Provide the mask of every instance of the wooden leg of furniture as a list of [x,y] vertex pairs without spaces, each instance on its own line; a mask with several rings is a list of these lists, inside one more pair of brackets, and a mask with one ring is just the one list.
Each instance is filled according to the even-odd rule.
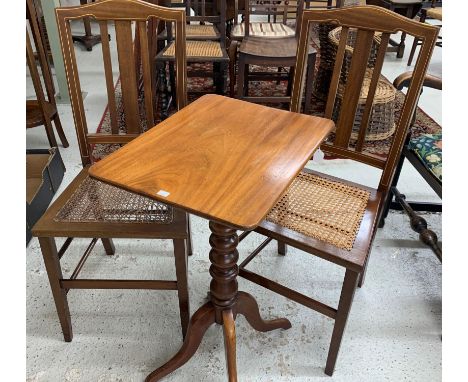
[[223,325],[224,340],[225,350],[225,355],[227,368],[228,380],[230,382],[237,382],[236,350],[236,341],[235,322],[232,309],[222,311]]
[[[73,35],[72,38],[74,42],[78,42],[82,43],[85,47],[87,51],[92,51],[92,47],[97,44],[101,42],[101,35],[93,35],[91,31],[91,26],[90,21],[88,17],[87,17],[83,19],[85,34],[82,36]],[[82,5],[87,3],[87,1],[85,0],[79,0]]]
[[115,247],[113,242],[112,239],[108,238],[101,238],[105,251],[107,255],[111,256],[115,254]]
[[357,286],[360,288],[364,285],[366,275],[367,271],[368,262],[369,260],[370,254],[368,254],[364,264],[363,269],[360,274],[359,277]]
[[161,120],[165,120],[168,116],[168,96],[167,91],[166,74],[165,63],[160,61],[157,65],[157,71],[159,78],[159,91],[161,102]]
[[167,363],[155,370],[145,378],[145,382],[153,382],[158,381],[162,378],[183,365],[194,355],[199,346],[206,331],[215,321],[215,309],[211,302],[208,302],[200,308],[197,311],[191,318],[187,331],[184,342],[181,348]]
[[277,243],[278,245],[278,254],[285,256],[287,253],[287,244],[286,244],[283,242],[278,241]]
[[229,58],[229,70],[230,92],[230,97],[234,98],[235,97],[235,93],[234,89],[236,82],[236,73],[235,67],[236,69],[237,53],[237,46],[238,42],[236,41],[231,40],[231,41],[228,52]]
[[191,235],[191,229],[190,216],[187,212],[187,232],[188,236],[186,240],[187,248],[187,254],[188,256],[192,256],[193,255],[193,251]]
[[[412,46],[408,60],[407,65],[408,66],[410,66],[414,57],[415,52],[419,42],[419,39],[416,37],[414,37],[413,45]],[[426,19],[426,10],[421,10],[420,22],[424,23]]]
[[50,147],[57,147],[57,143],[53,129],[53,127],[51,121],[48,117],[45,117],[44,120],[44,125],[46,133]]
[[442,252],[438,244],[438,239],[436,234],[432,230],[428,229],[426,220],[422,217],[416,214],[409,204],[406,201],[405,195],[401,194],[395,186],[390,189],[395,196],[395,200],[401,205],[410,219],[410,224],[413,231],[417,232],[421,241],[428,246],[429,246],[439,259],[442,262]]
[[341,343],[343,334],[345,329],[352,303],[357,284],[359,273],[347,269],[345,275],[341,294],[336,317],[329,350],[325,371],[326,375],[332,376],[335,366]]
[[226,76],[226,64],[223,62],[215,62],[214,64],[213,62],[214,79],[213,79],[215,87],[215,93],[218,94],[223,95],[225,94]]
[[154,371],[146,378],[146,382],[158,381],[163,377],[186,363],[195,353],[208,327],[215,323],[223,325],[226,351],[227,368],[230,382],[237,381],[237,376],[235,358],[235,320],[237,313],[243,314],[254,329],[262,331],[274,330],[280,328],[287,329],[292,326],[287,319],[280,319],[269,321],[265,321],[261,319],[258,306],[254,298],[245,292],[238,292],[237,276],[238,272],[238,253],[237,249],[238,241],[237,230],[233,228],[214,222],[209,222],[211,232],[210,241],[211,249],[209,258],[211,262],[210,271],[211,279],[209,297],[211,301],[202,306],[193,316],[190,321],[184,343],[178,353],[164,365]]
[[53,119],[57,132],[64,148],[70,147],[66,137],[62,127],[58,113],[57,111]]
[[186,242],[184,239],[174,239],[173,241],[175,261],[177,285],[179,303],[180,315],[183,338],[185,338],[190,318],[189,302],[188,283],[187,259]]
[[66,290],[60,286],[60,281],[63,277],[56,246],[55,239],[48,237],[39,237],[39,242],[40,244],[45,266],[49,280],[54,300],[65,341],[70,342],[72,341],[73,335]]
[[278,329],[287,329],[291,328],[291,323],[286,319],[275,319],[266,321],[261,318],[258,305],[254,297],[249,294],[245,292],[240,291],[238,294],[238,300],[237,300],[235,313],[243,315],[251,326],[256,330],[262,332],[266,332]]
[[405,46],[406,33],[404,32],[402,32],[402,33],[399,45],[398,44],[397,54],[396,58],[402,58],[404,54]]
[[245,86],[245,82],[246,77],[248,74],[248,66],[246,69],[245,60],[242,54],[239,57],[238,66],[238,70],[237,91],[237,98],[240,99],[246,95]]

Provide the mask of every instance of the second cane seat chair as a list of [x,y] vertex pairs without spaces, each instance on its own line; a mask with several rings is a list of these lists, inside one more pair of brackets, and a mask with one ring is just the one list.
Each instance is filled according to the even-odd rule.
[[[176,48],[176,66],[178,93],[177,105],[179,109],[186,105],[186,72],[184,30],[185,24],[185,12],[178,10],[170,10],[139,0],[104,0],[83,6],[56,8],[56,15],[81,158],[84,168],[49,208],[33,228],[33,235],[38,237],[65,341],[71,341],[73,336],[67,294],[70,289],[140,289],[173,290],[178,292],[182,332],[185,337],[189,319],[189,302],[187,278],[187,255],[191,253],[190,230],[188,216],[185,212],[92,179],[88,175],[88,169],[92,162],[92,145],[97,144],[125,144],[139,135],[144,126],[154,126],[154,101],[150,53],[152,23],[161,20],[173,22],[177,31]],[[120,78],[122,88],[124,131],[117,124],[116,96],[113,81],[113,74],[109,42],[108,38],[101,41],[112,131],[108,133],[88,133],[87,118],[82,96],[80,80],[71,33],[70,21],[85,17],[94,18],[99,24],[102,36],[108,36],[108,23],[113,22],[115,26]],[[77,278],[97,242],[101,239],[106,255],[115,254],[112,238],[169,239],[173,240],[176,274],[176,280],[144,280]],[[92,240],[69,279],[63,277],[60,260],[75,238],[88,238]],[[144,111],[142,120],[139,110],[138,89],[140,85],[138,67],[141,71],[143,95],[141,105]],[[56,238],[66,238],[62,248],[57,249]],[[136,31],[134,40],[132,22]]]
[[[186,33],[186,40],[214,40],[216,41],[221,39],[221,34],[216,24],[214,23],[205,23],[205,20],[199,21],[199,16],[192,16],[191,13],[192,7],[196,10],[200,8],[199,4],[199,0],[165,0],[161,5],[175,9],[185,9],[187,18]],[[158,39],[163,40],[167,40],[170,35],[170,28],[164,28],[158,35]],[[152,0],[149,2],[157,2],[156,0]],[[217,21],[217,17],[216,17],[212,21]]]
[[[211,38],[208,36],[202,36],[186,38],[186,52],[185,57],[188,64],[211,64],[211,74],[204,68],[187,71],[189,77],[212,77],[216,94],[225,94],[226,78],[229,60],[226,48],[226,0],[221,0],[217,2],[200,1],[192,2],[188,1],[186,11],[189,12],[195,8],[195,16],[187,16],[187,20],[194,22],[201,23],[199,28],[205,28],[207,23],[215,25],[219,38]],[[154,58],[160,78],[161,83],[165,86],[170,88],[170,92],[164,91],[163,94],[169,93],[170,97],[166,100],[163,100],[163,118],[167,117],[171,99],[176,97],[174,82],[173,64],[176,58],[174,46],[174,40],[175,34],[172,33],[171,28],[166,28],[167,32],[167,45],[158,52]],[[169,63],[169,86],[167,86],[167,76],[166,63]],[[213,7],[214,11],[209,13],[207,10],[209,3]],[[185,26],[191,28],[199,27],[196,25],[192,24]]]
[[[342,28],[342,33],[347,34],[352,27],[358,29],[355,48],[359,55],[353,55],[345,92],[346,103],[341,109],[336,124],[336,132],[321,146],[322,150],[335,156],[360,162],[382,170],[378,188],[369,187],[310,170],[304,170],[293,182],[286,192],[255,231],[268,238],[239,265],[239,275],[266,288],[335,320],[325,371],[328,376],[333,374],[343,335],[357,285],[362,285],[371,247],[385,200],[389,197],[389,189],[418,98],[419,94],[438,33],[437,28],[419,23],[379,7],[369,6],[357,6],[352,8],[321,11],[304,10],[300,26],[299,43],[296,68],[292,92],[291,111],[298,113],[301,109],[301,96],[307,56],[310,29],[313,25],[333,22]],[[359,132],[358,142],[363,142],[376,85],[383,63],[390,34],[398,30],[420,38],[423,42],[412,80],[406,96],[387,158],[377,157],[364,151],[361,145],[351,146],[350,141],[358,102],[375,31],[382,33],[382,41],[379,47],[371,81],[371,86]],[[337,308],[332,307],[249,270],[247,266],[273,238],[278,241],[278,253],[285,255],[287,244],[340,266],[346,269],[339,301]],[[345,51],[346,39],[341,39],[338,49],[326,106],[325,117],[331,118],[338,88]],[[240,240],[245,238],[247,232],[240,236]],[[308,272],[300,268],[299,272]]]

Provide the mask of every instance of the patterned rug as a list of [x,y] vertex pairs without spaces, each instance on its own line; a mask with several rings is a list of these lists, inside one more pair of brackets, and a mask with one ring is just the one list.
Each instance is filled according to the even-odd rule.
[[[279,96],[286,95],[287,81],[252,81],[249,85],[249,95],[254,96]],[[416,138],[424,134],[437,134],[441,132],[441,126],[439,125],[419,107],[417,109],[415,122],[412,128],[412,137]],[[214,93],[213,78],[188,77],[188,97],[189,103],[193,101],[205,93]],[[364,144],[363,151],[379,156],[385,157],[392,141],[392,137],[387,139],[378,141],[368,141]],[[118,112],[118,120],[121,132],[125,132],[125,125],[120,85],[120,80],[116,85],[116,101]],[[98,160],[119,148],[119,145],[95,145],[93,148],[93,160]],[[313,96],[312,99],[312,115],[323,116],[325,106],[325,102]],[[107,107],[96,132],[110,133],[110,117]],[[212,72],[212,65],[208,63],[204,64],[197,63],[189,65],[187,69],[188,74],[192,71],[201,71]],[[397,91],[395,103],[395,121],[399,116],[403,104],[405,95],[401,91]],[[270,104],[269,106],[287,109],[289,105],[281,104]],[[140,114],[145,121],[144,111],[144,107],[140,107]],[[253,66],[252,71],[260,70],[265,71],[265,68],[257,68]],[[173,114],[177,110],[173,107],[169,110],[169,114]],[[320,60],[320,56],[318,52],[316,62],[317,68]],[[160,122],[159,118],[160,114],[158,110],[156,117],[156,123]],[[317,46],[318,42],[315,38],[311,45]],[[278,68],[269,68],[270,71],[276,72]],[[229,91],[229,78],[227,78],[227,91]],[[144,122],[143,131],[147,130]],[[140,106],[144,103],[140,101]]]

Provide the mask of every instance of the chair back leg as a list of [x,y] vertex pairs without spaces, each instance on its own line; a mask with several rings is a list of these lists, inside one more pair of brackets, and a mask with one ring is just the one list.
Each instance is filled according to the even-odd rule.
[[174,239],[173,241],[175,261],[177,285],[181,323],[183,339],[185,339],[190,318],[188,285],[187,256],[186,244],[185,239]]

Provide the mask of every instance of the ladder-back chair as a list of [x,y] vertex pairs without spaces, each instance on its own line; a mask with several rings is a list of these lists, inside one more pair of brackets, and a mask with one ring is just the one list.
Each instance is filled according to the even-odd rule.
[[[310,30],[312,25],[330,22],[342,27],[342,31],[326,106],[325,117],[331,119],[338,89],[348,33],[353,30],[357,33],[354,51],[360,53],[353,55],[345,90],[345,102],[341,107],[334,134],[321,146],[322,150],[339,158],[344,158],[363,163],[381,170],[381,176],[377,189],[305,169],[298,177],[255,231],[268,237],[263,244],[248,256],[239,267],[239,275],[245,278],[327,316],[335,320],[325,371],[329,375],[333,374],[342,338],[357,285],[362,285],[372,243],[385,200],[389,197],[389,190],[417,102],[427,68],[438,34],[438,28],[417,22],[382,8],[373,6],[357,7],[322,11],[304,10],[300,24],[299,43],[296,68],[292,92],[291,111],[299,113],[301,106],[301,96],[306,65]],[[373,98],[390,36],[399,30],[419,38],[423,41],[412,80],[404,101],[390,148],[386,158],[377,157],[363,149]],[[332,307],[246,269],[247,264],[273,239],[278,240],[278,253],[286,255],[286,245],[290,245],[343,267],[346,269],[338,308]],[[375,32],[382,33],[365,109],[357,138],[353,141],[351,137],[358,103]],[[240,240],[247,236],[247,232],[240,236]],[[297,271],[307,272],[303,269]]]
[[[63,146],[65,148],[69,146],[68,142],[62,127],[55,99],[55,91],[52,74],[49,63],[45,39],[42,33],[35,5],[32,0],[26,0],[26,9],[27,21],[29,21],[29,28],[26,28],[26,57],[28,66],[36,96],[35,100],[26,100],[26,129],[44,125],[49,143],[51,147],[57,146],[57,142],[53,131],[52,122],[53,121]],[[38,62],[42,74],[43,84],[37,66]],[[33,42],[36,50],[36,54],[34,54],[33,47]]]
[[[177,105],[179,109],[186,105],[186,73],[184,33],[185,29],[185,13],[180,10],[171,10],[139,0],[104,0],[83,6],[56,8],[56,15],[75,125],[81,157],[84,168],[49,208],[33,228],[33,235],[38,237],[64,337],[67,342],[72,340],[72,327],[66,293],[71,289],[143,289],[174,290],[178,292],[182,332],[185,337],[189,316],[189,307],[187,279],[187,256],[191,251],[189,220],[186,213],[150,199],[97,181],[88,176],[88,169],[93,160],[92,146],[96,144],[123,145],[154,125],[152,58],[150,53],[153,42],[151,38],[158,22],[168,21],[175,23],[175,30]],[[102,43],[105,82],[107,89],[111,131],[103,133],[88,133],[87,112],[84,106],[70,23],[88,16],[98,22],[102,36],[108,36],[108,23],[113,22],[115,27],[122,102],[121,109],[117,109],[116,94],[113,79],[109,39],[103,38]],[[127,238],[172,239],[174,248],[176,280],[137,280],[77,278],[97,241],[101,239],[106,255],[112,255],[116,252],[111,238]],[[91,242],[70,278],[64,278],[59,260],[65,253],[74,238],[92,238]],[[56,237],[66,238],[62,248],[57,250]]]
[[[229,63],[229,59],[226,48],[226,0],[205,0],[201,1],[185,0],[186,20],[191,23],[185,27],[191,31],[191,36],[186,36],[186,59],[189,66],[188,77],[213,77],[214,91],[218,94],[225,94],[227,70]],[[176,35],[171,28],[166,27],[167,45],[154,57],[162,83],[170,89],[170,95],[174,98],[177,92],[174,86],[173,69],[173,64],[177,56],[174,49],[174,39]],[[171,98],[167,98],[163,104],[163,117],[167,117]],[[167,81],[166,66],[168,62],[169,81]],[[206,69],[203,64],[212,64]]]

